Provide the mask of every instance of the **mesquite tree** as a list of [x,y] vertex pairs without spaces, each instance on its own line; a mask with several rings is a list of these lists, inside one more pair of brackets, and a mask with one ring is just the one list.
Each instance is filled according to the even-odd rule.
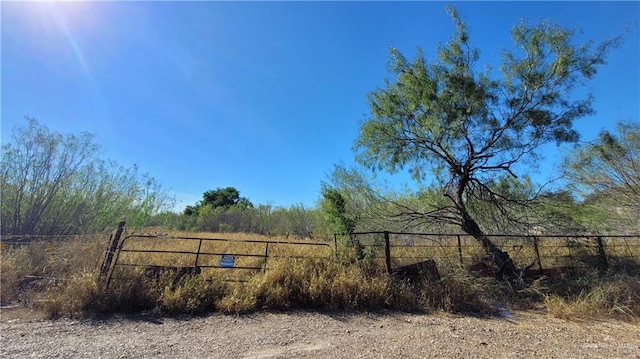
[[537,151],[542,144],[571,142],[578,139],[578,134],[572,127],[574,120],[592,114],[591,95],[581,99],[573,98],[573,90],[595,75],[597,67],[603,64],[607,51],[619,43],[619,38],[608,40],[593,48],[590,43],[576,47],[572,42],[575,33],[545,21],[531,27],[523,23],[512,28],[514,51],[504,51],[498,71],[478,66],[479,51],[470,45],[468,30],[455,9],[447,8],[457,30],[449,42],[438,46],[438,60],[429,64],[419,48],[414,61],[409,61],[397,50],[392,47],[389,65],[390,77],[383,87],[369,94],[371,116],[361,124],[355,147],[357,160],[367,167],[392,173],[407,167],[417,181],[431,180],[442,192],[446,202],[434,209],[413,213],[430,220],[457,225],[480,242],[494,263],[508,276],[517,276],[517,270],[510,257],[493,243],[482,230],[468,207],[473,200],[495,204],[497,209],[510,200],[509,193],[501,191],[501,179],[518,177],[518,172],[528,170],[524,165],[535,164]]
[[[583,202],[599,204],[605,210],[609,210],[615,212],[615,219],[622,219],[626,218],[633,224],[627,229],[634,232],[640,229],[640,168],[640,124],[636,122],[619,122],[616,133],[602,131],[596,141],[578,146],[565,160],[564,166],[565,174],[579,194],[585,198]],[[618,231],[622,230],[624,226],[620,226],[610,215],[606,222]],[[595,221],[602,222],[603,217],[599,216]]]
[[9,141],[2,145],[0,165],[0,196],[1,200],[0,233],[4,235],[50,235],[87,233],[100,231],[113,226],[123,219],[132,227],[144,225],[151,216],[169,207],[171,200],[159,184],[150,176],[139,172],[138,167],[126,168],[114,162],[99,159],[101,148],[94,140],[94,136],[88,133],[76,135],[53,132],[33,118],[27,118],[26,126],[16,126]]

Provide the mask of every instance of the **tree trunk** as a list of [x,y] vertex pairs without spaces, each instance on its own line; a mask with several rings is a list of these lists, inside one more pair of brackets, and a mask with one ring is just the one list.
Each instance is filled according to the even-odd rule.
[[520,277],[520,274],[508,253],[503,251],[494,244],[480,228],[478,224],[468,212],[464,199],[464,193],[470,180],[469,176],[463,174],[469,173],[468,164],[463,171],[453,171],[462,174],[456,184],[454,192],[446,195],[452,200],[456,207],[461,218],[460,225],[464,232],[472,236],[480,243],[491,260],[498,268],[498,277],[505,279],[516,279]]
[[467,210],[464,198],[464,193],[470,180],[469,176],[464,174],[469,172],[467,165],[466,170],[461,172],[455,171],[463,174],[457,183],[455,187],[455,192],[450,195],[457,208],[458,213],[461,217],[461,229],[466,233],[472,236],[480,242],[491,260],[498,267],[500,278],[515,279],[519,277],[519,273],[508,253],[504,252],[499,248],[487,237]]
[[508,254],[509,253],[503,251],[499,248],[484,234],[475,220],[468,215],[468,213],[463,214],[462,230],[473,237],[480,242],[491,260],[499,269],[499,276],[503,278],[514,279],[519,277],[519,273],[513,261]]

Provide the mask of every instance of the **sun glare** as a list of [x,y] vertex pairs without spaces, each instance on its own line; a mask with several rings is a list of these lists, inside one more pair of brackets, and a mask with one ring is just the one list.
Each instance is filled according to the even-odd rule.
[[14,30],[13,34],[16,39],[23,42],[23,49],[28,55],[36,58],[47,67],[68,78],[73,78],[86,87],[86,91],[92,94],[97,104],[104,102],[96,75],[97,59],[101,58],[102,50],[110,45],[105,42],[105,10],[107,5],[99,2],[60,1],[3,3],[3,19],[10,18]]
[[98,7],[95,2],[72,1],[47,1],[45,2],[26,2],[19,4],[24,9],[23,13],[26,21],[31,28],[43,35],[59,31],[88,32],[95,30],[99,25],[100,20],[97,14]]
[[12,15],[19,18],[27,31],[25,35],[29,38],[24,40],[34,44],[41,55],[60,58],[73,57],[86,76],[91,76],[91,70],[87,62],[83,49],[84,45],[92,41],[92,35],[98,31],[102,22],[99,15],[101,5],[96,2],[72,1],[44,1],[42,2],[24,2],[11,4]]

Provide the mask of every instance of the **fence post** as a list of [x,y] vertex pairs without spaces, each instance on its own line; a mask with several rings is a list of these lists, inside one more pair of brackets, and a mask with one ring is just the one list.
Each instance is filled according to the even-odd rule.
[[604,244],[602,237],[603,236],[597,236],[596,238],[598,250],[598,258],[599,256],[598,265],[598,269],[601,270],[607,270],[608,268],[608,263],[605,251]]
[[464,265],[463,261],[463,257],[461,241],[460,235],[457,235],[457,242],[458,250],[460,265],[462,266]]
[[385,256],[387,273],[390,274],[392,273],[391,263],[390,244],[390,235],[388,231],[384,231],[385,247]]
[[111,263],[113,259],[113,256],[117,248],[125,225],[124,221],[119,223],[118,227],[107,252],[105,255],[105,258],[102,265],[100,273],[100,277],[104,277],[107,273],[111,267]]
[[267,266],[268,252],[269,242],[266,242],[264,258],[264,261],[263,272],[266,272]]
[[567,256],[570,261],[570,266],[575,268],[576,266],[576,264],[574,258],[573,259],[572,245],[571,245],[569,237],[565,237],[566,244],[568,255],[569,256]]
[[202,239],[200,239],[199,242],[198,248],[195,261],[194,267],[198,268],[199,256],[201,251]]
[[541,270],[543,269],[541,262],[541,259],[539,251],[538,239],[537,236],[533,236],[533,240],[534,248],[536,256],[538,263],[540,271]]

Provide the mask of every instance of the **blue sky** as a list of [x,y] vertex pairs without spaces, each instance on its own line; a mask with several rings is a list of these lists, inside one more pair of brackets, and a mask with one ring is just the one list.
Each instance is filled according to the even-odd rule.
[[[300,204],[313,206],[319,198],[320,183],[337,163],[353,164],[352,146],[360,123],[368,117],[367,93],[383,85],[390,46],[395,46],[410,59],[420,45],[428,59],[434,60],[436,44],[448,41],[454,28],[441,2],[119,2],[29,3],[1,2],[1,124],[3,144],[9,137],[11,128],[24,122],[24,115],[36,118],[53,130],[68,133],[91,132],[105,149],[104,156],[129,166],[135,164],[153,176],[177,197],[179,209],[200,199],[203,191],[232,185],[253,202],[281,206]],[[628,30],[624,44],[610,54],[608,63],[584,89],[594,94],[597,114],[575,123],[584,140],[593,140],[602,128],[613,129],[617,120],[639,121],[640,51],[639,30],[640,2],[453,2],[470,29],[471,42],[481,50],[480,63],[497,63],[500,51],[510,45],[510,28],[522,19],[532,23],[547,18],[566,27],[582,29],[577,41],[602,40]],[[547,176],[563,151],[549,149],[541,176]]]

